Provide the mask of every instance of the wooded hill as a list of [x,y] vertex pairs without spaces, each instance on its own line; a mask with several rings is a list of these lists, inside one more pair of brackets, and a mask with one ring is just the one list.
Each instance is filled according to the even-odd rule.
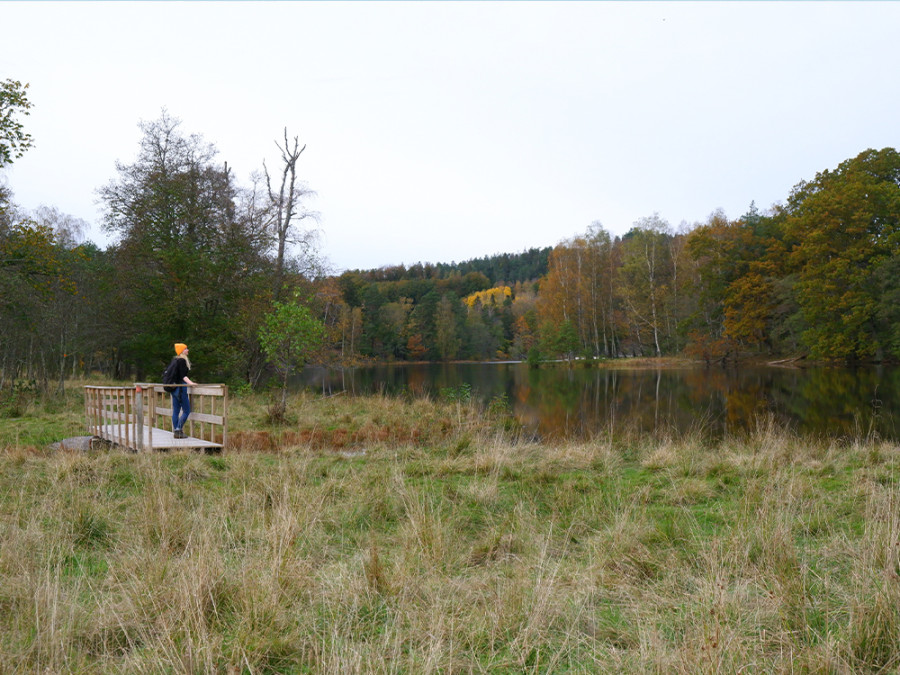
[[[458,263],[387,267],[375,270],[346,272],[338,278],[342,359],[351,359],[360,356],[378,359],[481,359],[508,358],[506,351],[514,338],[513,298],[519,299],[521,308],[527,299],[536,297],[538,280],[546,274],[551,248],[529,250],[519,254],[501,254]],[[495,287],[500,293],[490,293]]]
[[419,262],[407,268],[403,265],[388,266],[366,271],[355,270],[351,272],[368,281],[406,281],[424,279],[433,279],[442,280],[463,277],[473,273],[484,276],[487,284],[492,286],[499,283],[509,283],[535,281],[546,274],[551,247],[529,249],[520,253],[504,253],[487,256],[462,262],[438,263],[434,264]]

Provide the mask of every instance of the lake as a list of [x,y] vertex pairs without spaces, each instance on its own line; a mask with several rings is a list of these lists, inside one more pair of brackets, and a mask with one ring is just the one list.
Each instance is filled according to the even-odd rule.
[[881,438],[897,440],[900,409],[900,367],[835,368],[831,367],[790,368],[773,366],[653,369],[598,368],[556,364],[534,369],[522,363],[450,363],[381,365],[349,369],[307,368],[294,384],[331,395],[340,392],[428,395],[460,399],[470,396],[493,405],[506,405],[527,431],[540,438],[589,437],[597,434],[626,432],[682,434],[695,431],[715,437],[746,432],[767,420],[799,433],[839,438],[876,434]]

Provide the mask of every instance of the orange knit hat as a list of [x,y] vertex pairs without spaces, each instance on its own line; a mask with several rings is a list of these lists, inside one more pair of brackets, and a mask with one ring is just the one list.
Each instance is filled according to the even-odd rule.
[[181,355],[182,352],[186,349],[187,349],[187,345],[182,343],[176,343],[174,346],[176,355]]

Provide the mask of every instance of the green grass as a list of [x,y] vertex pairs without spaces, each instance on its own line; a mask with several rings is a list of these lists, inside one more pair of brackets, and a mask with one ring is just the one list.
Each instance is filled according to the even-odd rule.
[[470,404],[377,397],[320,399],[306,395],[291,401],[292,426],[265,426],[265,400],[254,396],[235,400],[232,431],[245,434],[244,444],[220,455],[50,452],[21,438],[44,438],[32,425],[66,429],[73,412],[33,403],[33,417],[0,420],[0,669],[12,672],[426,673],[431,672],[887,673],[900,669],[900,498],[897,447],[864,441],[839,445],[805,439],[766,426],[750,437],[723,441],[627,439],[533,444],[517,439],[506,421]]
[[72,436],[85,435],[85,418],[83,412],[83,390],[76,386],[69,386],[63,394],[39,397],[31,391],[0,391],[0,447],[42,448],[56,441]]

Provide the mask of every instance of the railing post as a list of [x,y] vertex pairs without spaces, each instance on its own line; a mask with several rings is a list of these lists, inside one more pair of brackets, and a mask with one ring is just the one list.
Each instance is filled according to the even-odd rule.
[[226,384],[222,386],[223,399],[222,416],[223,420],[222,425],[222,450],[225,451],[227,444],[228,405],[228,388]]
[[120,432],[124,432],[124,447],[130,447],[130,439],[132,408],[130,398],[128,395],[128,391],[124,388],[119,388],[122,404],[121,423],[119,427]]
[[157,421],[156,407],[157,399],[156,387],[152,384],[149,389],[150,393],[148,399],[150,409],[149,414],[150,418],[148,426],[148,432],[150,447],[153,450],[153,431],[156,427]]
[[143,395],[141,386],[137,385],[135,388],[135,415],[136,419],[135,438],[136,449],[140,452],[144,451],[143,442],[144,412],[143,409]]

